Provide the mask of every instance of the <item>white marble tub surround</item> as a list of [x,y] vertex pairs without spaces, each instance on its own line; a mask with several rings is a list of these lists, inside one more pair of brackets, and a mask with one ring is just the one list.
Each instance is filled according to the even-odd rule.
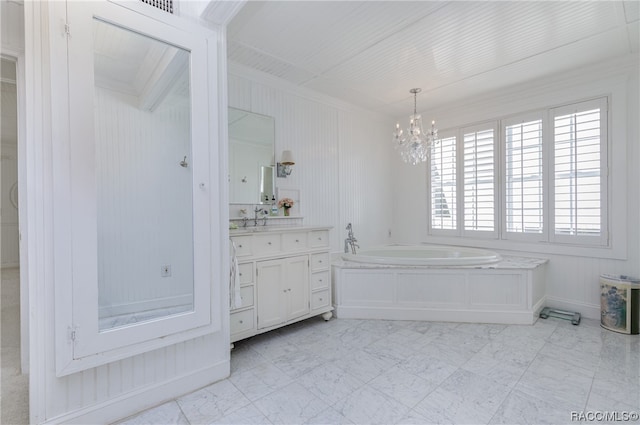
[[428,245],[388,245],[361,250],[356,254],[343,254],[342,258],[346,261],[391,265],[424,266],[453,266],[493,264],[501,261],[501,256],[493,251],[475,248],[440,245]]
[[419,320],[482,323],[533,324],[545,302],[546,259],[509,256],[503,256],[500,261],[489,264],[455,266],[451,265],[431,266],[389,265],[362,262],[346,261],[341,256],[332,262],[332,276],[335,314],[341,318],[359,319]]

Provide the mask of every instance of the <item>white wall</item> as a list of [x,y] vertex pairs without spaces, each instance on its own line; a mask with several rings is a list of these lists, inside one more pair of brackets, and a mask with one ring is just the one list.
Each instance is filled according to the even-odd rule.
[[[345,228],[348,222],[353,223],[355,234],[362,246],[386,243],[391,226],[392,196],[390,152],[390,129],[393,125],[392,120],[354,107],[310,91],[300,89],[261,74],[238,67],[230,67],[229,78],[229,106],[275,117],[275,156],[278,160],[284,149],[292,150],[296,161],[291,175],[287,178],[276,178],[277,188],[296,189],[300,191],[300,213],[304,218],[303,225],[330,225],[334,227],[330,235],[332,251],[341,251],[346,233]],[[230,216],[237,216],[237,212],[231,211]]]
[[[395,191],[394,204],[404,206],[394,209],[395,240],[399,242],[439,242],[453,244],[489,247],[516,255],[529,255],[549,259],[547,282],[548,305],[578,311],[591,318],[599,318],[599,274],[606,273],[640,276],[640,224],[638,218],[639,198],[638,183],[640,176],[637,165],[640,159],[638,128],[638,58],[630,58],[546,78],[523,86],[514,87],[482,97],[428,111],[428,116],[436,117],[440,130],[507,116],[513,114],[580,100],[599,95],[612,95],[610,135],[612,151],[611,162],[611,188],[609,193],[615,206],[610,213],[614,250],[580,251],[573,247],[560,248],[551,255],[549,247],[515,244],[504,241],[483,241],[428,236],[427,231],[427,205],[428,199],[426,166],[400,166],[393,176]],[[396,157],[394,163],[401,163]]]

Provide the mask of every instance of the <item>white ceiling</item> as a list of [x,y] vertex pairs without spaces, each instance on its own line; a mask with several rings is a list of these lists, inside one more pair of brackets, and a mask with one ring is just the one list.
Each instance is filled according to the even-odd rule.
[[639,50],[639,1],[630,1],[259,1],[248,1],[228,25],[228,60],[365,108],[394,116],[409,114],[413,101],[409,89],[416,87],[423,88],[417,102],[421,110],[541,77],[620,56],[637,54]]

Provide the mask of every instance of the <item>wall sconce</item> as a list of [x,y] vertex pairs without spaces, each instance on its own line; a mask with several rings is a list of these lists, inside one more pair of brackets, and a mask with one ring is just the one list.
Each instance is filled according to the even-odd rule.
[[277,163],[277,177],[285,178],[291,174],[292,170],[291,166],[295,164],[291,150],[284,150],[282,153],[281,161]]

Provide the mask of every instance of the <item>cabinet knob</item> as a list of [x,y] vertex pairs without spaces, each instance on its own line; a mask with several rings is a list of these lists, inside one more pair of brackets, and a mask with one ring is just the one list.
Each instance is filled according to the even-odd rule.
[[319,279],[319,282],[323,282],[323,279]]
[[272,245],[272,241],[271,243],[269,240],[268,245]]
[[319,298],[319,301],[323,301],[323,298]]
[[241,244],[239,244],[238,247],[241,248],[244,246]]
[[244,275],[240,272],[239,275],[240,276]]
[[299,243],[299,240],[297,239],[294,241],[297,243]]
[[319,263],[322,263],[324,261],[320,260],[319,259]]
[[240,320],[239,323],[242,324],[243,324],[243,320]]

